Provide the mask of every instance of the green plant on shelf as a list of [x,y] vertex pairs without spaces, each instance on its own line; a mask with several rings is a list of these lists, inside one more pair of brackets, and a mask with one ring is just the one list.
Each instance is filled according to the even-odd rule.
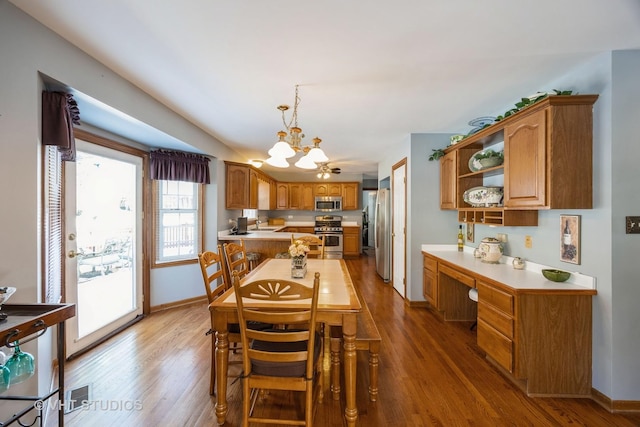
[[[505,119],[510,116],[548,97],[550,93],[539,92],[537,96],[533,96],[525,98],[521,98],[521,101],[515,103],[515,108],[511,108],[502,115],[497,116],[494,122],[495,123]],[[438,160],[445,155],[444,149],[432,149],[432,153],[427,160],[431,161]],[[573,94],[573,91],[569,90],[561,90],[553,89],[553,93],[550,95],[557,95],[568,96]],[[494,150],[487,150],[483,157],[478,156],[477,159],[495,157],[499,157],[495,154],[487,155],[488,152],[492,152]],[[486,123],[480,130],[490,127],[493,123]],[[461,141],[465,139],[472,135],[466,135]],[[500,152],[498,156],[502,157],[504,153]]]
[[433,149],[431,154],[428,159],[430,161],[438,160],[439,159],[445,155],[445,153],[443,149]]
[[[521,98],[521,101],[515,103],[515,108],[511,108],[502,115],[496,116],[495,122],[502,120],[518,112],[523,109],[532,105],[548,97],[550,93],[539,93],[535,96],[525,98]],[[572,91],[570,90],[560,91],[562,90],[553,89],[554,95],[561,95],[565,96],[572,95]]]

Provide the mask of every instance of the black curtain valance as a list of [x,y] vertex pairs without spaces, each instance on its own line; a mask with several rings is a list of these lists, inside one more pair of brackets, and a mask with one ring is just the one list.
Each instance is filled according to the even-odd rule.
[[80,125],[80,113],[77,104],[72,95],[68,93],[43,91],[42,96],[42,141],[43,145],[51,145],[58,146],[62,155],[61,158],[66,161],[75,161],[75,142],[73,125]]
[[205,184],[210,184],[210,179],[209,164],[210,160],[208,157],[196,154],[169,150],[156,150],[150,152],[150,179],[161,180],[181,181]]

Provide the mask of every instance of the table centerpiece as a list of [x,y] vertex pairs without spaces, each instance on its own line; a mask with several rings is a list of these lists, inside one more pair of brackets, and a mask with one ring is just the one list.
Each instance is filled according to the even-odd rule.
[[307,268],[307,252],[309,252],[309,247],[303,242],[299,240],[295,240],[289,247],[289,253],[291,256],[291,278],[304,278],[306,274]]

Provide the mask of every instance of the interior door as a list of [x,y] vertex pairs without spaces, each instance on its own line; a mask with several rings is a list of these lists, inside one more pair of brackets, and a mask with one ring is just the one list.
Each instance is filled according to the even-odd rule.
[[406,199],[406,158],[392,167],[392,270],[392,278],[393,286],[404,299],[406,295]]
[[96,342],[142,314],[142,228],[141,224],[142,200],[142,158],[81,140],[76,140],[77,155],[76,162],[66,162],[65,167],[65,255],[65,296],[67,302],[76,304],[76,316],[68,321],[67,354],[70,355]]

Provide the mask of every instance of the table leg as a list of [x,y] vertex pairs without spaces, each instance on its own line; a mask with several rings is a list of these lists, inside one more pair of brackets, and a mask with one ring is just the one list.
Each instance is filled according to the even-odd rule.
[[356,313],[351,313],[343,315],[343,334],[344,356],[345,392],[346,396],[345,417],[347,422],[347,426],[351,427],[355,427],[358,416],[358,412],[356,404],[356,367],[357,363],[356,352]]
[[228,334],[228,328],[226,320],[223,322],[216,318],[216,325],[219,325],[219,330],[216,331],[216,377],[217,399],[215,409],[218,425],[222,425],[225,424],[228,408],[226,395],[227,389],[227,380],[228,358],[229,349]]
[[341,341],[339,337],[330,336],[330,353],[331,365],[330,372],[331,382],[330,387],[332,394],[333,400],[339,400],[341,388],[340,383],[340,347]]

